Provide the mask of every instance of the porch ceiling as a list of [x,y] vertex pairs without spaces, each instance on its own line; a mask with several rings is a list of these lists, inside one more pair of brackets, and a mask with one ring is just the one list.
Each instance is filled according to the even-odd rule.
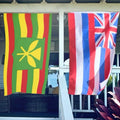
[[23,3],[39,3],[43,2],[52,3],[68,3],[72,2],[81,3],[97,3],[101,2],[112,3],[120,3],[120,0],[0,0],[0,3],[10,3],[14,2]]

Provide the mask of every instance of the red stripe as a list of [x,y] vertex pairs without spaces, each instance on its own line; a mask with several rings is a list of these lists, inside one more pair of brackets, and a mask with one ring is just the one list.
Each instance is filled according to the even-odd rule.
[[43,37],[45,38],[45,43],[44,54],[43,63],[43,67],[41,71],[40,69],[40,80],[39,81],[37,93],[40,94],[42,93],[42,90],[45,78],[45,70],[46,62],[47,52],[48,40],[49,26],[49,14],[44,14],[44,26],[45,30],[44,28],[44,33]]
[[[25,17],[27,28],[27,36],[25,37],[32,37],[33,29],[32,25],[31,14],[29,13],[25,13]],[[22,70],[22,79],[21,92],[26,93],[27,87],[28,71],[29,70]]]
[[110,34],[111,40],[113,46],[116,47],[116,44],[115,44],[113,36]]
[[68,24],[69,28],[69,42],[70,56],[70,67],[69,82],[69,94],[75,94],[75,92],[76,86],[75,88],[76,84],[76,44],[75,29],[75,18],[74,13],[69,13],[68,16],[68,22],[69,26]]
[[110,49],[106,48],[105,57],[105,81],[107,79],[110,71]]
[[110,68],[110,50],[108,48],[108,43],[110,31],[109,30],[110,28],[109,23],[110,25],[109,20],[109,16],[110,18],[109,14],[105,14],[105,28],[106,26],[105,31],[105,43],[104,47],[106,48],[105,57],[105,79],[107,79],[109,74]]
[[95,75],[94,74],[94,70],[95,56],[95,37],[94,33],[95,35],[94,30],[95,32],[94,25],[95,27],[94,18],[94,14],[88,14],[89,22],[89,43],[90,57],[90,65],[89,80],[89,84],[88,93],[86,94],[91,95],[92,94],[94,87],[94,79],[95,81],[94,77]]
[[110,25],[109,20],[109,14],[105,14],[105,42],[104,47],[107,48],[108,48],[108,43],[110,31],[111,29],[109,25]]
[[21,92],[26,93],[27,87],[27,80],[28,76],[27,78],[28,74],[28,70],[22,70],[22,79]]
[[8,95],[12,94],[12,74],[13,62],[13,58],[12,54],[14,50],[14,42],[15,38],[14,37],[14,26],[12,17],[12,13],[8,13],[7,16],[8,27],[9,37],[9,49],[8,64],[7,76],[7,80],[8,94],[7,92]]
[[31,14],[30,13],[26,13],[25,16],[26,23],[27,27],[27,36],[25,37],[32,37],[33,29],[32,25]]

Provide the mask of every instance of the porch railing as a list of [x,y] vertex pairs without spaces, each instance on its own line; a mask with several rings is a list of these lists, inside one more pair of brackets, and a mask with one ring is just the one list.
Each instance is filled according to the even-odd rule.
[[87,95],[89,96],[85,95],[79,95],[77,96],[71,95],[71,104],[73,112],[94,112],[93,110],[95,99],[99,98],[103,100],[105,105],[107,106],[107,96],[108,96],[107,92],[110,91],[114,92],[114,87],[119,86],[120,86],[119,84],[120,84],[119,82],[120,78],[120,62],[119,64],[120,57],[118,53],[116,61],[117,65],[115,66],[113,66],[109,80],[108,84],[107,85],[100,95],[93,96]]
[[[60,72],[59,75],[60,76],[63,76],[61,77],[59,79],[59,88],[60,86],[59,91],[60,89],[59,96],[60,97],[59,102],[60,102],[59,107],[60,111],[64,109],[64,113],[62,113],[62,115],[64,114],[65,116],[65,113],[68,117],[68,111],[71,113],[71,111],[68,110],[70,109],[72,108],[72,112],[90,112],[93,113],[94,111],[93,112],[94,104],[96,99],[99,98],[103,100],[105,105],[107,106],[107,98],[108,94],[106,93],[109,91],[113,91],[114,93],[114,87],[119,85],[119,82],[118,84],[120,77],[120,66],[119,59],[120,61],[120,56],[118,53],[116,61],[116,64],[117,65],[113,66],[109,80],[108,85],[107,83],[108,87],[107,85],[103,91],[102,91],[100,95],[92,96],[94,95],[89,96],[91,95],[75,95],[77,96],[71,95],[70,98],[71,104],[71,108],[70,108],[69,103],[67,87],[67,84],[64,82],[66,82],[65,77],[63,77],[64,72],[65,73],[69,73],[69,66],[67,65],[63,65],[63,67],[52,67],[52,70],[56,70]],[[67,109],[65,108],[68,107]],[[66,97],[67,95],[67,99]],[[72,117],[72,114],[71,115]]]
[[120,71],[120,67],[113,67],[112,72],[110,77],[111,81],[110,81],[108,86],[105,87],[105,88],[100,95],[95,96],[85,95],[76,95],[78,96],[71,95],[71,103],[72,111],[75,113],[81,113],[82,115],[83,111],[85,113],[94,113],[94,104],[96,99],[99,98],[103,100],[105,105],[107,106],[107,98],[109,94],[106,93],[109,91],[115,92],[114,91],[114,87],[119,86],[119,85],[118,81],[119,83]]

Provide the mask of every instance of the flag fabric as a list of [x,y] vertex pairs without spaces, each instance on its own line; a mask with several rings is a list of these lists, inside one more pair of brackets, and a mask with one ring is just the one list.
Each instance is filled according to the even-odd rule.
[[52,15],[50,14],[45,14],[39,13],[41,14],[33,13],[4,13],[4,17],[5,37],[5,53],[4,74],[4,96],[9,95],[16,92],[28,93],[39,94],[44,94],[47,81],[48,72],[49,56],[50,52],[51,34],[51,21]]
[[104,88],[107,83],[113,63],[115,50],[116,42],[117,26],[119,13],[110,12],[96,13],[88,13],[74,12],[72,13],[68,13],[68,17],[69,35],[69,41],[70,59],[70,63],[69,84],[69,93],[74,95],[76,94],[95,95],[100,93]]

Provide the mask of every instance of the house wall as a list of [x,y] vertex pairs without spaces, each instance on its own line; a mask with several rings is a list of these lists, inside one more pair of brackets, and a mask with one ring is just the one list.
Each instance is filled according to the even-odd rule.
[[[105,11],[120,11],[120,4],[109,4],[109,5],[105,3],[93,4],[78,4],[74,3],[66,4],[49,4],[49,5],[45,3],[37,4],[29,4],[31,5],[23,4],[19,4],[19,5],[15,3],[16,4],[7,5],[3,4],[1,5],[0,3],[0,12],[44,12],[59,13],[60,11],[64,11],[65,13],[73,11],[100,11],[98,12]],[[0,41],[0,75],[1,73],[0,78],[1,83],[0,84],[0,88],[3,88],[3,65],[1,65],[2,56],[4,52],[4,48],[5,44],[4,41]],[[54,52],[59,52],[59,33],[58,31],[56,38],[52,38],[52,42],[51,51]],[[64,33],[65,39],[64,45],[65,51],[69,52],[68,51],[69,46],[68,43],[69,43],[68,38],[68,34],[69,33]],[[56,32],[55,27],[58,30],[59,29],[58,24],[57,22],[57,26],[53,25],[53,35],[54,37],[54,32]],[[64,26],[67,26],[67,24],[64,20]],[[118,36],[118,41],[116,42],[120,42],[119,38]],[[67,27],[64,30],[66,31]],[[58,20],[59,22],[59,17]],[[118,49],[119,51],[119,46]]]

